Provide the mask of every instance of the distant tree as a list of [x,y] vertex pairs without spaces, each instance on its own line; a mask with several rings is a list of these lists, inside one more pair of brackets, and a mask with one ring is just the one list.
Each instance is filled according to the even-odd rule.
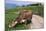
[[35,4],[30,4],[26,6],[42,6],[42,4],[41,3],[37,3]]
[[25,7],[25,5],[22,5],[22,7]]

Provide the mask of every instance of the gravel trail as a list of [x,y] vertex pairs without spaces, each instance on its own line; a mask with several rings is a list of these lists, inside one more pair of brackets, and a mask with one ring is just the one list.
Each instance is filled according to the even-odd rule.
[[44,18],[42,18],[42,17],[37,15],[33,15],[32,18],[32,24],[29,24],[29,29],[39,29],[44,28]]

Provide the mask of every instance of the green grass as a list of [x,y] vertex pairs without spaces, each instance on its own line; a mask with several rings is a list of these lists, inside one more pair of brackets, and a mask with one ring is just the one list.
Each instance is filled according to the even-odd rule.
[[20,29],[24,29],[25,28],[24,25],[20,24],[22,25],[19,24],[15,27],[17,28],[12,28],[9,29],[8,24],[10,24],[13,20],[14,22],[14,20],[18,15],[19,14],[13,13],[17,11],[11,12],[13,11],[8,11],[10,12],[5,13],[5,27],[6,29],[5,30],[7,31],[7,29],[11,30],[12,29],[12,30],[15,29],[14,30],[18,29],[16,30]]

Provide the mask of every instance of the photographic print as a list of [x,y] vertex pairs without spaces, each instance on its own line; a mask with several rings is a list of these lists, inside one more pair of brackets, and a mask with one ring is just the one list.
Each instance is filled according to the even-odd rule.
[[23,30],[27,30],[31,29],[29,30],[34,29],[43,29],[44,27],[44,3],[42,2],[36,2],[26,1],[22,1],[10,0],[5,0],[5,31],[10,31]]

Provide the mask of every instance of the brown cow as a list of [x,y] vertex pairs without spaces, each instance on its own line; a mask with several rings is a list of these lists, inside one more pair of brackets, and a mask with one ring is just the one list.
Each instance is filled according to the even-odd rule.
[[24,10],[20,12],[19,15],[13,23],[12,21],[12,25],[9,25],[9,27],[13,27],[18,23],[24,23],[24,21],[26,25],[26,23],[30,23],[30,22],[32,18],[32,13],[33,15],[32,11],[30,11]]

